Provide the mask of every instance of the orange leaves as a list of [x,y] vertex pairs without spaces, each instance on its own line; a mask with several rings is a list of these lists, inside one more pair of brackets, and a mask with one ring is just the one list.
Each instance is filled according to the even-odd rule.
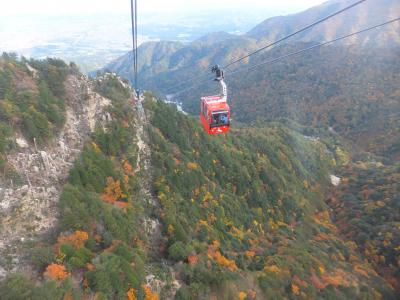
[[218,250],[220,246],[220,245],[219,241],[215,240],[214,240],[212,244],[213,245],[209,245],[207,254],[208,258],[213,259],[215,260],[217,264],[221,266],[226,267],[231,271],[233,272],[238,270],[238,268],[234,260],[230,260],[222,255],[220,251]]
[[230,270],[232,271],[236,271],[238,268],[235,262],[236,261],[230,260],[225,257],[218,251],[216,251],[214,257],[217,263],[222,266],[226,267]]
[[194,196],[196,196],[196,197],[200,195],[200,188],[195,188],[193,191]]
[[323,232],[318,233],[314,238],[317,241],[327,241],[332,239],[329,235]]
[[328,211],[323,211],[314,215],[313,219],[315,223],[324,227],[332,231],[332,232],[336,232],[337,230],[336,226],[331,222],[330,216]]
[[95,269],[95,265],[91,264],[92,263],[87,263],[86,266],[87,270],[90,271],[94,270]]
[[157,294],[152,292],[151,288],[149,287],[151,286],[145,285],[143,287],[145,294],[144,300],[158,300],[159,298]]
[[71,292],[70,294],[69,292],[65,294],[63,298],[63,300],[73,300],[73,298],[71,294]]
[[294,295],[298,295],[300,294],[300,290],[298,286],[294,284],[291,284],[291,288],[292,292]]
[[314,286],[318,289],[324,289],[326,286],[331,285],[335,287],[342,286],[348,287],[350,284],[348,280],[345,278],[347,277],[345,272],[341,269],[337,269],[333,272],[328,273],[330,274],[325,273],[321,278],[318,278],[314,273],[310,278],[310,280]]
[[186,168],[187,166],[187,169],[191,170],[195,170],[199,168],[197,167],[199,167],[197,163],[192,162],[188,162],[190,163],[187,163]]
[[120,243],[121,245],[121,241],[117,240],[113,240],[111,245],[103,251],[108,252],[110,253],[114,251],[115,247],[119,245]]
[[281,270],[275,265],[271,266],[266,266],[264,269],[264,271],[273,273],[277,273],[276,274],[281,272]]
[[349,285],[348,281],[347,283],[344,276],[343,278],[343,274],[335,273],[336,274],[327,275],[323,275],[322,278],[324,282],[330,285],[332,285],[336,287],[341,286],[349,286]]
[[205,202],[207,202],[213,199],[213,198],[212,194],[208,191],[207,191],[204,196],[202,201]]
[[133,167],[128,163],[130,162],[126,161],[123,163],[123,167],[125,174],[131,175],[133,172]]
[[196,255],[191,255],[188,257],[188,261],[189,265],[196,265],[198,263],[199,259],[200,258]]
[[256,299],[257,294],[256,291],[252,290],[249,290],[248,293],[248,298],[251,299]]
[[137,292],[134,288],[130,288],[127,293],[127,300],[137,300],[136,293]]
[[323,283],[315,274],[310,277],[310,280],[314,287],[318,289],[323,289],[328,285],[325,283]]
[[76,231],[72,234],[67,236],[59,236],[58,239],[58,244],[70,244],[74,246],[75,248],[79,248],[83,246],[88,239],[89,237],[87,232],[83,231]]
[[98,243],[100,243],[102,240],[102,236],[98,234],[95,234],[94,236],[94,240]]
[[238,293],[238,299],[240,300],[251,299],[255,299],[257,295],[257,293],[253,290],[248,290],[247,292],[241,291]]
[[369,277],[368,273],[365,270],[361,265],[356,264],[354,267],[354,271],[359,274],[366,277]]
[[245,254],[246,258],[250,259],[254,257],[255,256],[255,252],[253,251],[245,251]]
[[45,277],[56,281],[61,281],[65,279],[69,274],[66,270],[65,266],[64,265],[54,264],[55,263],[48,265],[44,274]]
[[299,286],[306,288],[308,287],[308,283],[305,281],[301,279],[296,275],[294,275],[292,280],[293,282],[294,283]]
[[122,120],[122,127],[125,128],[129,128],[129,122],[126,120]]
[[126,197],[126,195],[122,192],[121,185],[119,180],[115,181],[112,177],[108,177],[107,179],[106,186],[101,197],[103,201],[107,202],[108,203],[113,204],[121,199]]

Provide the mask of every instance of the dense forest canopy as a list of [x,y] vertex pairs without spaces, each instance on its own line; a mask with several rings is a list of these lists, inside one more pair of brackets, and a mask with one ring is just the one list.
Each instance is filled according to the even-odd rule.
[[[99,72],[95,78],[84,77],[73,62],[69,65],[58,59],[31,60],[4,53],[0,59],[0,217],[16,217],[23,209],[17,202],[28,196],[42,202],[42,193],[59,188],[54,198],[56,225],[43,235],[20,238],[22,268],[12,268],[15,259],[10,253],[0,256],[0,277],[0,298],[8,300],[31,299],[126,299],[131,300],[182,299],[398,299],[400,294],[400,77],[398,34],[393,26],[385,35],[380,32],[357,38],[358,46],[350,43],[332,45],[247,72],[229,76],[236,68],[225,70],[233,119],[230,134],[209,136],[204,131],[197,117],[200,96],[216,93],[212,81],[175,95],[173,99],[183,102],[185,113],[157,98],[177,83],[200,75],[214,62],[227,63],[303,25],[305,17],[319,18],[344,6],[348,1],[330,2],[297,15],[268,19],[244,36],[236,36],[220,32],[209,35],[188,45],[174,42],[155,42],[144,44],[139,50],[139,72],[145,91],[138,102],[127,80],[108,72]],[[400,4],[394,0],[384,0],[377,8],[377,2],[369,2],[367,10],[358,7],[354,18],[344,17],[306,33],[292,43],[281,45],[242,62],[237,67],[246,67],[313,45],[313,41],[331,37],[371,20],[377,21]],[[87,122],[75,132],[78,136],[64,135],[61,143],[80,140],[73,161],[62,161],[67,167],[64,177],[55,177],[54,186],[39,187],[36,194],[27,174],[10,164],[10,157],[26,157],[32,168],[34,155],[44,167],[35,173],[50,172],[46,165],[46,151],[58,143],[62,130],[83,119]],[[106,67],[132,80],[130,56],[127,55]],[[11,204],[4,200],[14,190],[20,192]],[[71,98],[76,106],[88,108],[74,111]],[[87,136],[79,136],[80,130],[87,131]],[[90,115],[91,121],[80,117],[85,114]]]

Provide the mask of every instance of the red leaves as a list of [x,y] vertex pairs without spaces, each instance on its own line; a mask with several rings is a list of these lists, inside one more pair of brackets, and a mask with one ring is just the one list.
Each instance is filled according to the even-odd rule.
[[315,288],[320,289],[324,289],[327,285],[327,284],[322,282],[314,273],[310,278],[311,283],[313,284]]
[[188,261],[189,265],[196,265],[198,263],[199,259],[200,258],[196,255],[191,255],[188,257]]

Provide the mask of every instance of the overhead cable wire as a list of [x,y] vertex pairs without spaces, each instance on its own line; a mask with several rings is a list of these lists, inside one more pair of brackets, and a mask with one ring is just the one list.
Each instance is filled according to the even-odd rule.
[[[222,67],[223,70],[239,62],[260,52],[278,44],[300,33],[305,31],[330,19],[354,7],[359,5],[368,0],[360,0],[346,7],[319,20],[288,35],[280,39],[258,49],[244,56],[233,61]],[[195,76],[184,81],[174,86],[167,89],[166,92],[167,93],[181,86],[194,80],[202,78],[206,76],[205,74],[201,76]]]
[[[238,73],[250,71],[257,68],[261,66],[272,64],[289,57],[297,55],[314,49],[320,47],[340,41],[360,34],[391,24],[400,21],[400,17],[391,20],[356,32],[343,36],[337,38],[332,40],[317,44],[288,54],[269,60],[260,63],[249,67],[241,68],[231,72],[227,72],[226,75],[234,75]],[[191,89],[205,82],[211,81],[214,78],[209,78],[211,79],[204,80],[174,94],[174,95],[178,95]]]
[[241,72],[248,71],[252,70],[264,65],[271,64],[289,57],[297,55],[314,49],[320,47],[340,41],[354,36],[360,34],[364,33],[383,26],[388,25],[395,22],[400,21],[400,17],[374,26],[340,37],[332,40],[321,43],[302,49],[298,51],[287,54],[271,60],[265,61],[247,68],[242,68],[228,73],[229,75],[233,75]]
[[261,48],[246,55],[240,58],[235,60],[224,66],[221,68],[225,69],[231,66],[232,65],[244,60],[245,59],[258,53],[286,40],[313,27],[322,23],[354,7],[359,5],[368,0],[361,0],[357,2],[338,11],[313,23],[282,38]]
[[137,47],[138,49],[137,40],[137,0],[131,0],[131,16],[132,36],[132,45],[133,63],[134,83],[134,87],[137,91],[138,87],[138,75],[137,68],[138,58],[138,54]]
[[135,50],[136,54],[136,58],[135,75],[135,86],[137,90],[139,90],[139,86],[138,69],[138,22],[137,24],[138,17],[137,0],[135,0],[135,42],[136,46]]

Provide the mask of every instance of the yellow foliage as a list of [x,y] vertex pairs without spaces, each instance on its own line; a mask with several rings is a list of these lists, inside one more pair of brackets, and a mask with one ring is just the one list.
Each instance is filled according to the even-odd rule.
[[79,248],[83,246],[88,239],[89,237],[87,232],[83,231],[76,231],[72,234],[67,236],[59,236],[57,240],[59,244],[66,244],[64,243],[72,244],[75,248]]
[[300,290],[298,286],[294,284],[291,285],[292,292],[294,295],[298,295],[300,294]]
[[208,226],[208,222],[204,220],[199,220],[198,225],[203,226]]
[[187,166],[187,169],[191,170],[195,170],[199,168],[197,167],[199,167],[197,163],[192,162],[188,162],[190,163],[187,163],[186,168]]
[[236,271],[238,268],[235,262],[236,261],[230,260],[225,257],[218,251],[216,251],[214,257],[217,263],[218,264],[222,266],[226,267],[232,271]]
[[213,198],[211,193],[207,191],[203,199],[203,202],[206,202],[212,200]]
[[319,266],[319,270],[321,274],[324,274],[325,272],[325,268],[323,266]]
[[338,147],[337,147],[335,152],[338,159],[339,163],[341,166],[345,166],[349,164],[350,160],[350,158],[349,154],[345,152],[345,151]]
[[243,300],[247,298],[247,294],[244,292],[242,291],[238,293],[238,296],[239,300]]
[[214,223],[217,219],[215,215],[213,213],[209,215],[208,220],[210,223]]
[[245,251],[245,256],[248,258],[253,258],[255,256],[255,252],[253,251]]
[[232,235],[240,240],[242,240],[244,237],[244,233],[243,231],[239,229],[234,226],[233,226],[230,231],[230,232]]
[[125,185],[129,185],[129,176],[128,175],[124,175],[124,183]]
[[220,242],[218,240],[214,240],[212,243],[213,247],[215,247],[217,250],[220,246]]
[[107,179],[106,186],[103,192],[102,197],[103,201],[113,204],[122,198],[125,198],[126,196],[122,191],[120,182],[119,180],[115,181],[112,177],[108,177]]
[[91,143],[91,144],[96,153],[101,153],[101,150],[98,145],[94,142]]
[[174,231],[174,226],[171,224],[169,224],[167,230],[170,235],[172,235]]
[[275,265],[271,266],[266,266],[264,269],[264,271],[269,272],[275,273],[279,273],[281,272],[279,268]]
[[160,192],[158,194],[158,199],[162,202],[164,202],[167,198],[168,197],[164,194],[166,193]]

